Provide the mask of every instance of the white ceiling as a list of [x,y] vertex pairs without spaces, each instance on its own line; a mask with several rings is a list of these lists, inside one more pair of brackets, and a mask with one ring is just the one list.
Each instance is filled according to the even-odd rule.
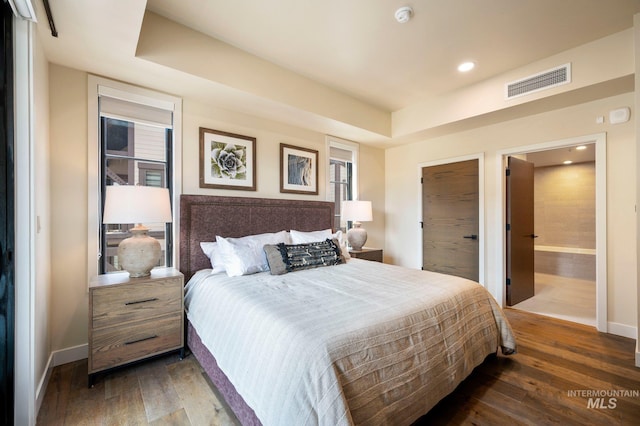
[[[291,70],[338,89],[389,111],[400,109],[424,98],[453,90],[633,26],[633,12],[640,11],[640,2],[633,0],[420,0],[270,0],[149,0],[147,8],[152,11]],[[395,9],[408,4],[414,9],[414,17],[407,24],[399,24],[394,17]],[[467,59],[477,62],[477,69],[465,76],[456,71],[457,65]]]
[[589,144],[585,145],[581,145],[586,148],[580,150],[576,149],[579,145],[527,153],[526,158],[527,161],[534,163],[535,167],[557,166],[563,164],[564,161],[570,161],[574,164],[596,161],[595,144]]
[[[264,99],[252,98],[252,94],[138,58],[135,54],[145,9],[187,26],[385,111],[392,112],[433,96],[460,88],[633,26],[633,14],[640,12],[640,0],[268,0],[94,0],[90,1],[56,0],[50,2],[59,37],[51,38],[41,2],[35,2],[39,22],[38,30],[46,56],[51,62],[201,100],[213,99],[229,108],[294,124],[303,119],[292,108]],[[394,11],[403,5],[411,5],[415,12],[413,19],[405,24],[396,23]],[[464,60],[476,61],[476,69],[466,74],[457,73],[456,66]]]

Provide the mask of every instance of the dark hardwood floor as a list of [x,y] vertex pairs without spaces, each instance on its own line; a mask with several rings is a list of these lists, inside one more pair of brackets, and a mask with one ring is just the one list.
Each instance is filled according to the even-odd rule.
[[[465,424],[492,425],[510,424],[541,425],[640,425],[640,369],[634,366],[635,340],[598,332],[592,327],[512,309],[505,309],[518,343],[518,354],[511,356],[491,356],[450,395],[444,399],[417,423],[421,425],[461,425]],[[634,395],[609,400],[612,390],[625,390]],[[601,393],[606,395],[599,400]]]
[[191,355],[182,360],[176,355],[169,355],[118,370],[110,374],[97,376],[94,388],[87,388],[87,359],[63,365],[54,368],[37,420],[37,425],[179,425],[239,425],[238,421],[219,395],[203,371],[195,358]]
[[[599,333],[590,327],[512,309],[505,309],[520,345],[518,354],[507,357],[501,355],[491,356],[480,366],[452,393],[418,421],[416,425],[640,425],[640,369],[634,366],[635,340]],[[99,377],[94,388],[87,389],[86,360],[55,367],[38,417],[37,425],[238,425],[237,421],[226,407],[194,358],[190,356],[181,361],[172,355]]]

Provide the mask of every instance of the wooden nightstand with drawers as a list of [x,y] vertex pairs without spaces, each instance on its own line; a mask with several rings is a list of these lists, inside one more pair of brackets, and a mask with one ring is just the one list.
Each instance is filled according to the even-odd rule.
[[380,262],[383,262],[383,249],[368,248],[364,247],[360,250],[350,250],[349,253],[351,257],[361,259]]
[[97,373],[172,351],[180,351],[184,355],[183,275],[174,268],[155,268],[148,277],[130,278],[127,272],[100,275],[91,280],[89,287],[88,366],[88,379],[90,388]]

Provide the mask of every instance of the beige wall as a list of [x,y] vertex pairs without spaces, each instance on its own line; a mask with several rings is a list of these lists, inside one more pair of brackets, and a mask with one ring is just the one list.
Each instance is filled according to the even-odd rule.
[[[567,165],[536,167],[534,171],[534,219],[536,239],[535,244],[535,272],[596,281],[596,162],[587,162]],[[589,149],[595,150],[595,146],[591,145]]]
[[[234,196],[322,200],[326,200],[326,171],[327,153],[325,135],[315,132],[225,110],[189,100],[183,100],[183,194],[204,194]],[[199,159],[199,127],[221,130],[257,138],[256,149],[259,160],[257,164],[257,192],[199,188],[199,170],[197,166]],[[374,221],[364,224],[369,235],[367,246],[384,248],[384,150],[360,144],[359,157],[361,166],[359,170],[359,199],[372,200],[374,211]],[[280,143],[318,150],[319,162],[323,166],[319,168],[319,195],[280,194],[279,189],[280,168],[279,157]]]
[[[326,157],[324,135],[229,111],[184,99],[183,108],[183,194],[203,194],[250,197],[287,198],[318,200],[325,200],[325,183],[326,169],[319,167],[319,195],[314,195],[280,194],[279,153],[281,143],[313,149],[319,151],[319,163],[324,164]],[[199,188],[199,127],[203,127],[257,138],[256,139],[257,191],[250,191]]]
[[384,191],[385,183],[385,166],[384,151],[361,144],[359,155],[360,170],[359,171],[359,199],[364,200],[368,200],[372,202],[373,216],[373,222],[366,222],[362,225],[366,230],[368,235],[366,247],[385,248],[385,195]]
[[607,138],[607,178],[608,322],[636,328],[636,290],[635,191],[635,130],[633,121],[616,125],[596,124],[596,116],[607,116],[610,110],[624,106],[634,107],[634,94],[629,93],[596,101],[427,140],[387,150],[385,163],[386,173],[386,254],[394,263],[418,269],[422,264],[419,258],[420,234],[418,221],[419,213],[419,190],[418,171],[421,163],[479,153],[484,153],[485,211],[486,241],[482,242],[485,253],[485,282],[489,290],[496,295],[496,287],[503,285],[497,281],[501,275],[502,259],[498,258],[503,242],[496,239],[496,220],[502,208],[501,181],[502,177],[499,151],[604,132]]
[[[51,199],[52,271],[53,281],[51,335],[53,351],[67,349],[87,342],[87,240],[87,73],[52,64],[50,68],[51,166]],[[327,157],[325,135],[315,132],[226,110],[183,98],[182,173],[182,193],[249,197],[290,198],[309,200],[326,200],[326,167],[319,167],[319,195],[280,194],[279,189],[279,144],[283,143],[319,150],[319,164],[324,165]],[[257,138],[257,192],[199,188],[199,127],[210,128]],[[361,146],[360,159],[368,164],[359,171],[361,198],[374,201],[374,222],[367,224],[369,239],[368,245],[384,248],[384,150]]]
[[588,162],[568,165],[541,167],[536,167],[534,173],[534,213],[535,233],[539,237],[535,240],[536,245],[572,248],[596,249],[595,188],[595,162]]
[[87,73],[51,64],[49,68],[50,126],[51,217],[52,279],[51,315],[51,346],[52,351],[70,348],[87,343],[88,296],[86,279],[87,275]]

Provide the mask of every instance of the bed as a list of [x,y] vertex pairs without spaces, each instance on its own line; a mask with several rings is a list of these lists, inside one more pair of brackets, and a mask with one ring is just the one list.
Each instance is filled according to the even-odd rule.
[[[481,285],[465,279],[358,259],[350,259],[335,265],[300,269],[278,275],[265,271],[238,276],[212,270],[212,263],[201,248],[200,242],[214,242],[217,235],[232,240],[243,236],[297,230],[299,234],[332,228],[334,217],[333,203],[316,201],[182,195],[180,209],[180,268],[188,281],[185,291],[188,346],[243,425],[298,425],[411,424],[448,394],[488,356],[500,350],[507,355],[516,351],[515,338],[497,303]],[[287,244],[273,245],[282,251],[297,247]],[[338,247],[339,241],[327,239],[325,244]]]

